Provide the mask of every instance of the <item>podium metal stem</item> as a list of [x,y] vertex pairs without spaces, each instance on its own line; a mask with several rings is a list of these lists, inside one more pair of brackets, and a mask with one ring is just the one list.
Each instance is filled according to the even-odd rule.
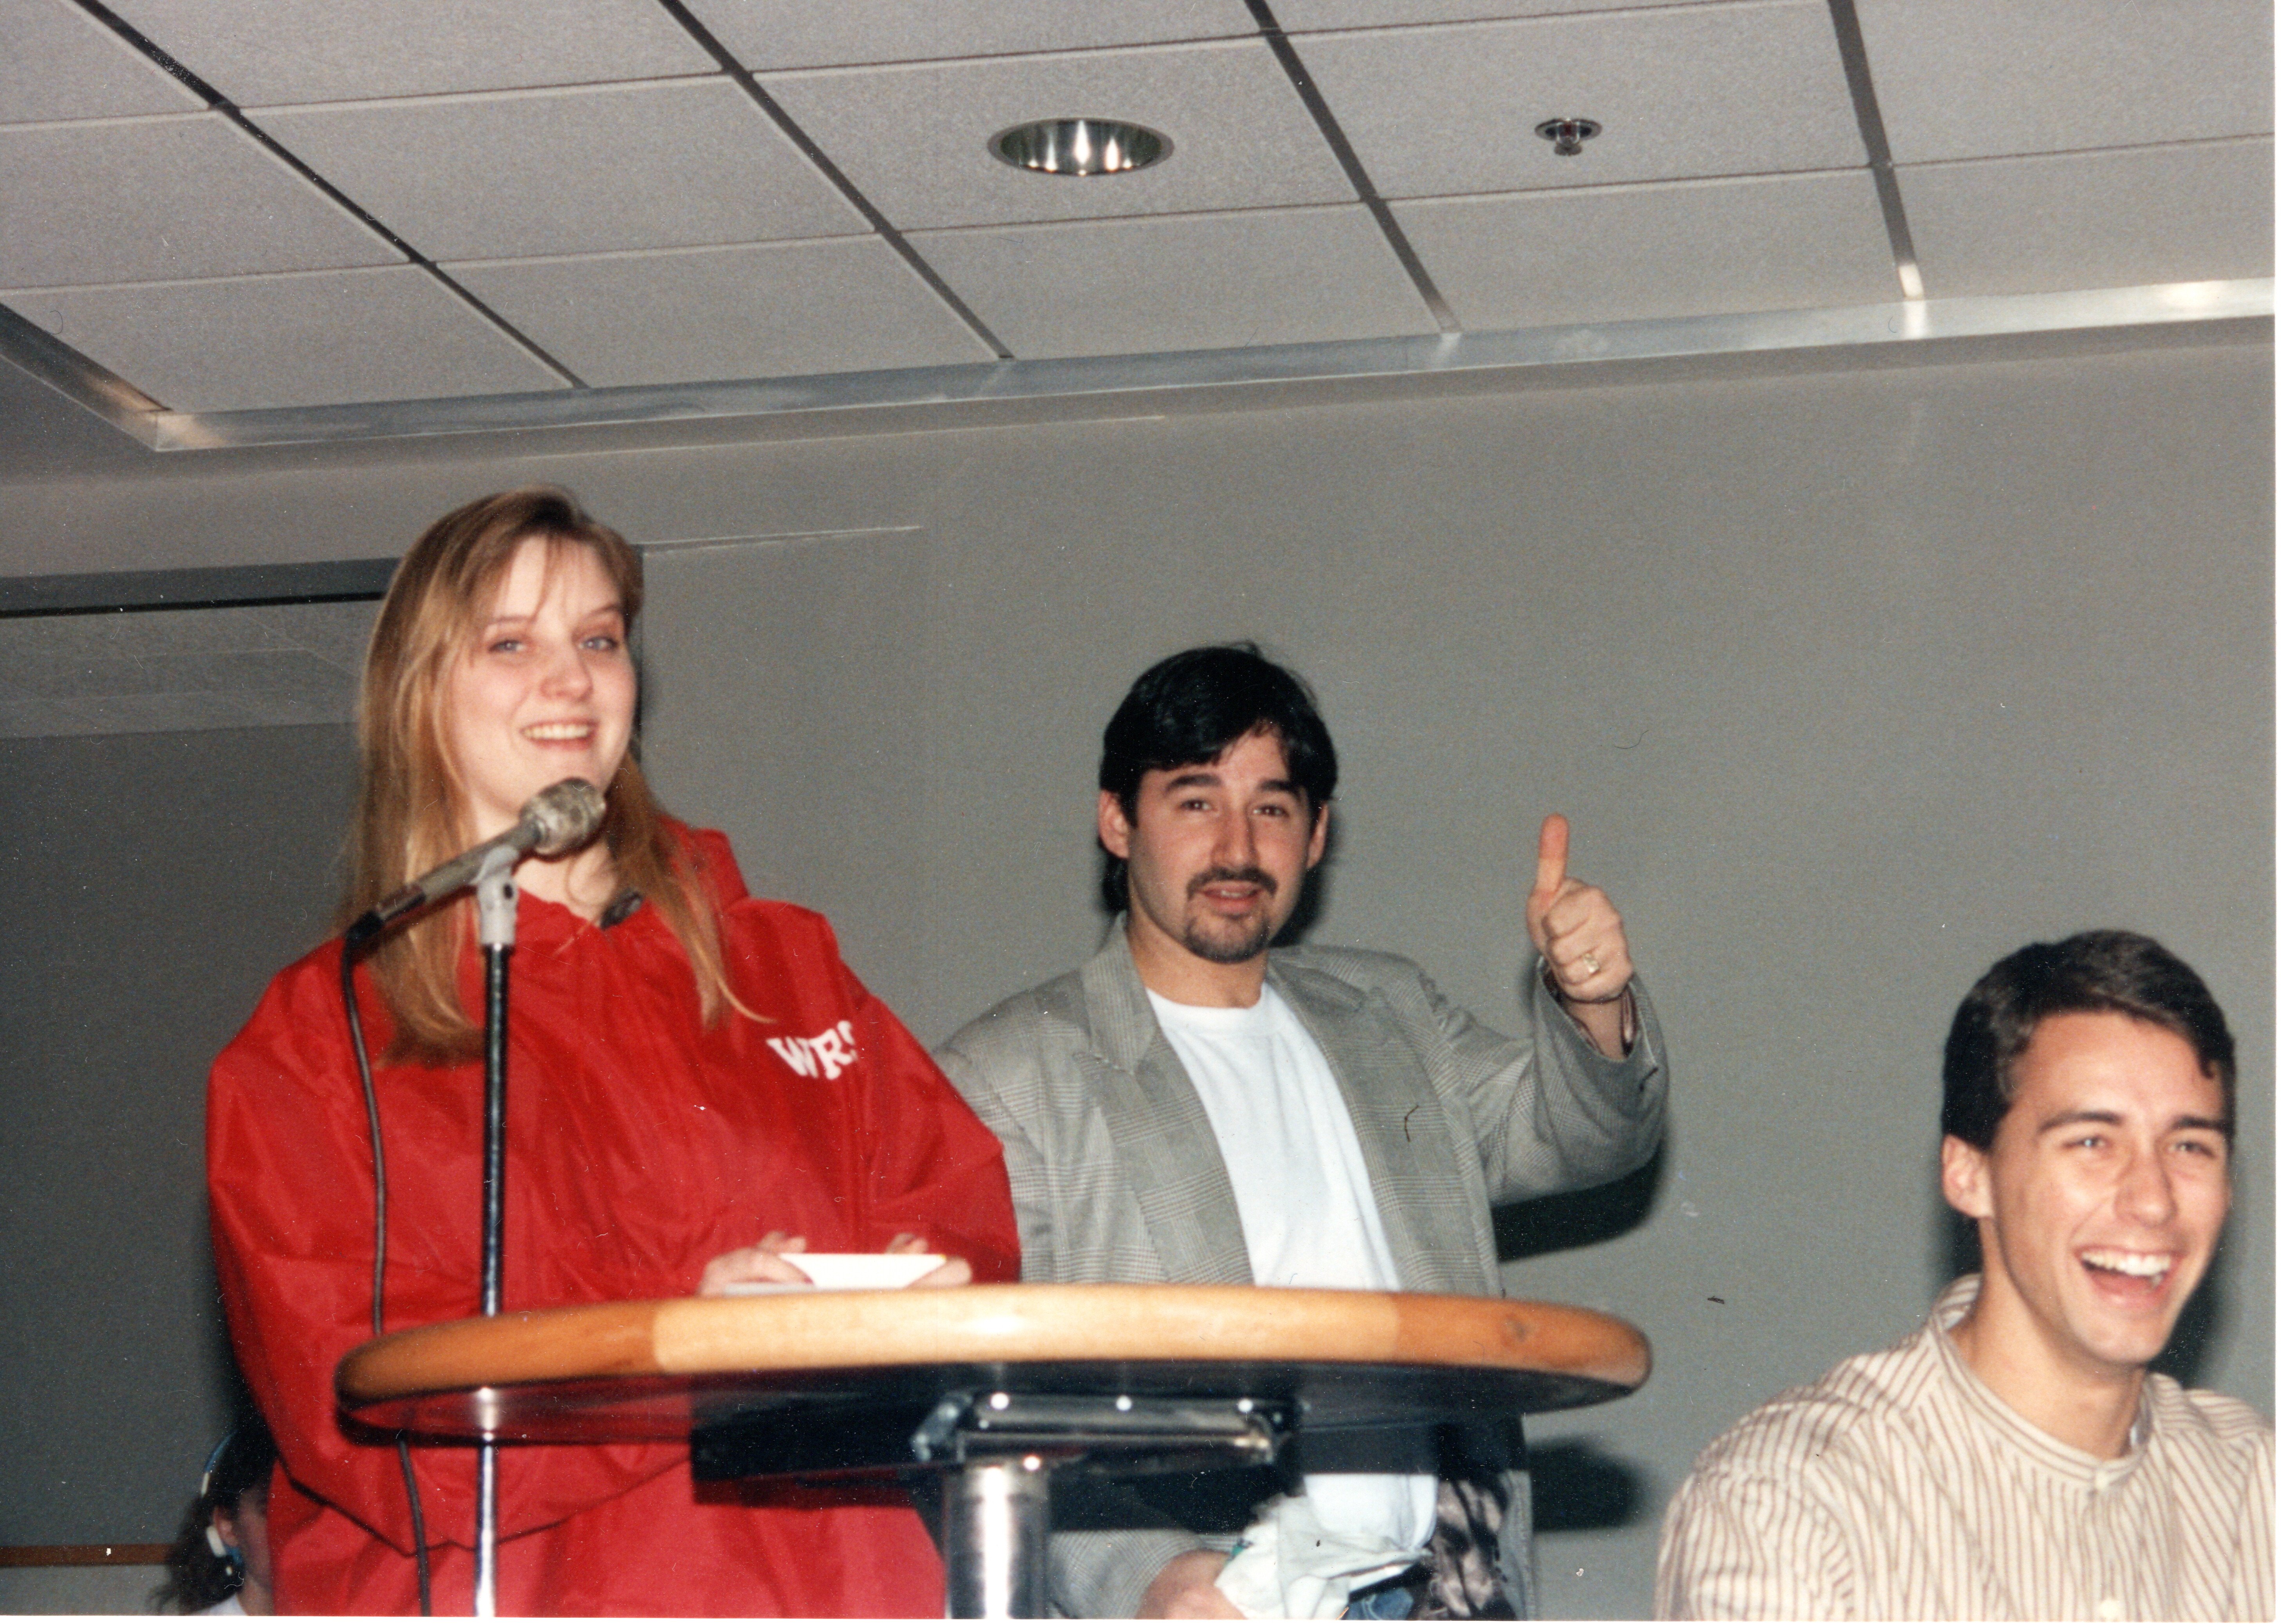
[[497,1617],[497,1525],[496,1496],[497,1445],[487,1440],[479,1445],[477,1461],[477,1517],[473,1607],[474,1617],[488,1619]]
[[1047,1558],[1049,1527],[1049,1470],[1037,1456],[968,1463],[949,1479],[946,1510],[946,1568],[948,1581],[947,1612],[951,1618],[1041,1618],[1048,1615]]

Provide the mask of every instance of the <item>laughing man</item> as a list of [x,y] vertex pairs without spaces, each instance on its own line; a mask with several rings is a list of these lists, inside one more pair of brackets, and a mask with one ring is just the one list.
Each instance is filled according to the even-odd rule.
[[1960,1007],[1945,1046],[1940,1178],[1945,1200],[1976,1226],[1983,1267],[1945,1292],[1924,1327],[1890,1350],[1846,1360],[1816,1383],[1784,1393],[1746,1418],[1705,1450],[1666,1514],[1659,1566],[1657,1608],[1663,1618],[1969,1619],[2273,1619],[2275,1429],[2246,1404],[2149,1372],[2209,1263],[2229,1207],[2235,1118],[2234,1048],[2223,1015],[2198,975],[2151,939],[2099,931],[2020,949],[1990,970]]

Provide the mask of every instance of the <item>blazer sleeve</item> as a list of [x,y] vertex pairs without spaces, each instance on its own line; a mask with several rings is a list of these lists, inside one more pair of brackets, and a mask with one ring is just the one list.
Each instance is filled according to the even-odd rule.
[[932,1059],[1000,1145],[1020,1240],[1020,1279],[1031,1281],[1058,1281],[1063,1280],[1055,1238],[1058,1231],[1040,1136],[1017,1104],[1027,1101],[1033,1108],[1039,1096],[1035,1078],[1022,1075],[1019,1048],[1007,1041],[1009,1032],[986,1031],[978,1021],[936,1049]]
[[1619,1060],[1602,1056],[1544,984],[1538,961],[1525,969],[1524,1035],[1514,1040],[1487,1027],[1419,978],[1434,1028],[1454,1057],[1459,1094],[1473,1125],[1489,1201],[1500,1203],[1595,1187],[1631,1172],[1651,1158],[1663,1133],[1667,1087],[1664,1038],[1643,981],[1633,982],[1638,1030],[1629,1052]]

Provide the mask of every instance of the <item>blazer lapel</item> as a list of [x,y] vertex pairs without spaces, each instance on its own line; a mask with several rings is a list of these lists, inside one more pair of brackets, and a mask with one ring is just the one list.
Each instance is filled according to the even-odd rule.
[[1179,1062],[1158,1027],[1119,925],[1104,948],[1081,972],[1099,1068],[1094,1087],[1122,1164],[1170,1282],[1250,1285],[1254,1278],[1233,1193],[1208,1115]]
[[1478,1247],[1470,1216],[1474,1203],[1458,1162],[1449,1117],[1413,1048],[1403,1036],[1394,1011],[1380,996],[1303,966],[1271,961],[1269,978],[1314,1037],[1336,1079],[1347,1105],[1402,1286],[1406,1290],[1478,1293],[1483,1288],[1474,1268],[1456,1272],[1477,1256]]

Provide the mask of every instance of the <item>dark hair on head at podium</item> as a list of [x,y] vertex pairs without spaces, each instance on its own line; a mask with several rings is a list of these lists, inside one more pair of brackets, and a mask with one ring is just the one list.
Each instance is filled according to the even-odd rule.
[[[1144,773],[1213,762],[1237,742],[1256,732],[1268,733],[1280,743],[1288,776],[1304,796],[1310,816],[1318,816],[1333,798],[1338,776],[1337,754],[1308,684],[1297,674],[1266,659],[1256,645],[1247,641],[1193,648],[1167,657],[1138,677],[1105,729],[1098,787],[1114,795],[1130,820],[1136,815],[1138,789]],[[1127,906],[1125,863],[1111,855],[1102,877],[1103,897],[1113,913]]]
[[235,1517],[249,1497],[267,1503],[277,1454],[270,1434],[259,1416],[251,1416],[228,1433],[210,1456],[197,1496],[190,1504],[166,1558],[166,1579],[151,1596],[155,1611],[184,1613],[199,1613],[238,1593],[245,1580],[244,1560],[226,1546],[213,1526],[217,1509]]
[[2153,939],[2125,930],[2084,932],[2058,942],[2028,944],[1999,961],[1972,988],[1956,1012],[1944,1052],[1942,1132],[1986,1151],[2016,1092],[2015,1067],[2044,1018],[2067,1013],[2115,1013],[2168,1030],[2192,1046],[2203,1073],[2219,1084],[2224,1102],[2224,1133],[2231,1142],[2234,1128],[2236,1072],[2234,1043],[2222,1011],[2199,974]]

